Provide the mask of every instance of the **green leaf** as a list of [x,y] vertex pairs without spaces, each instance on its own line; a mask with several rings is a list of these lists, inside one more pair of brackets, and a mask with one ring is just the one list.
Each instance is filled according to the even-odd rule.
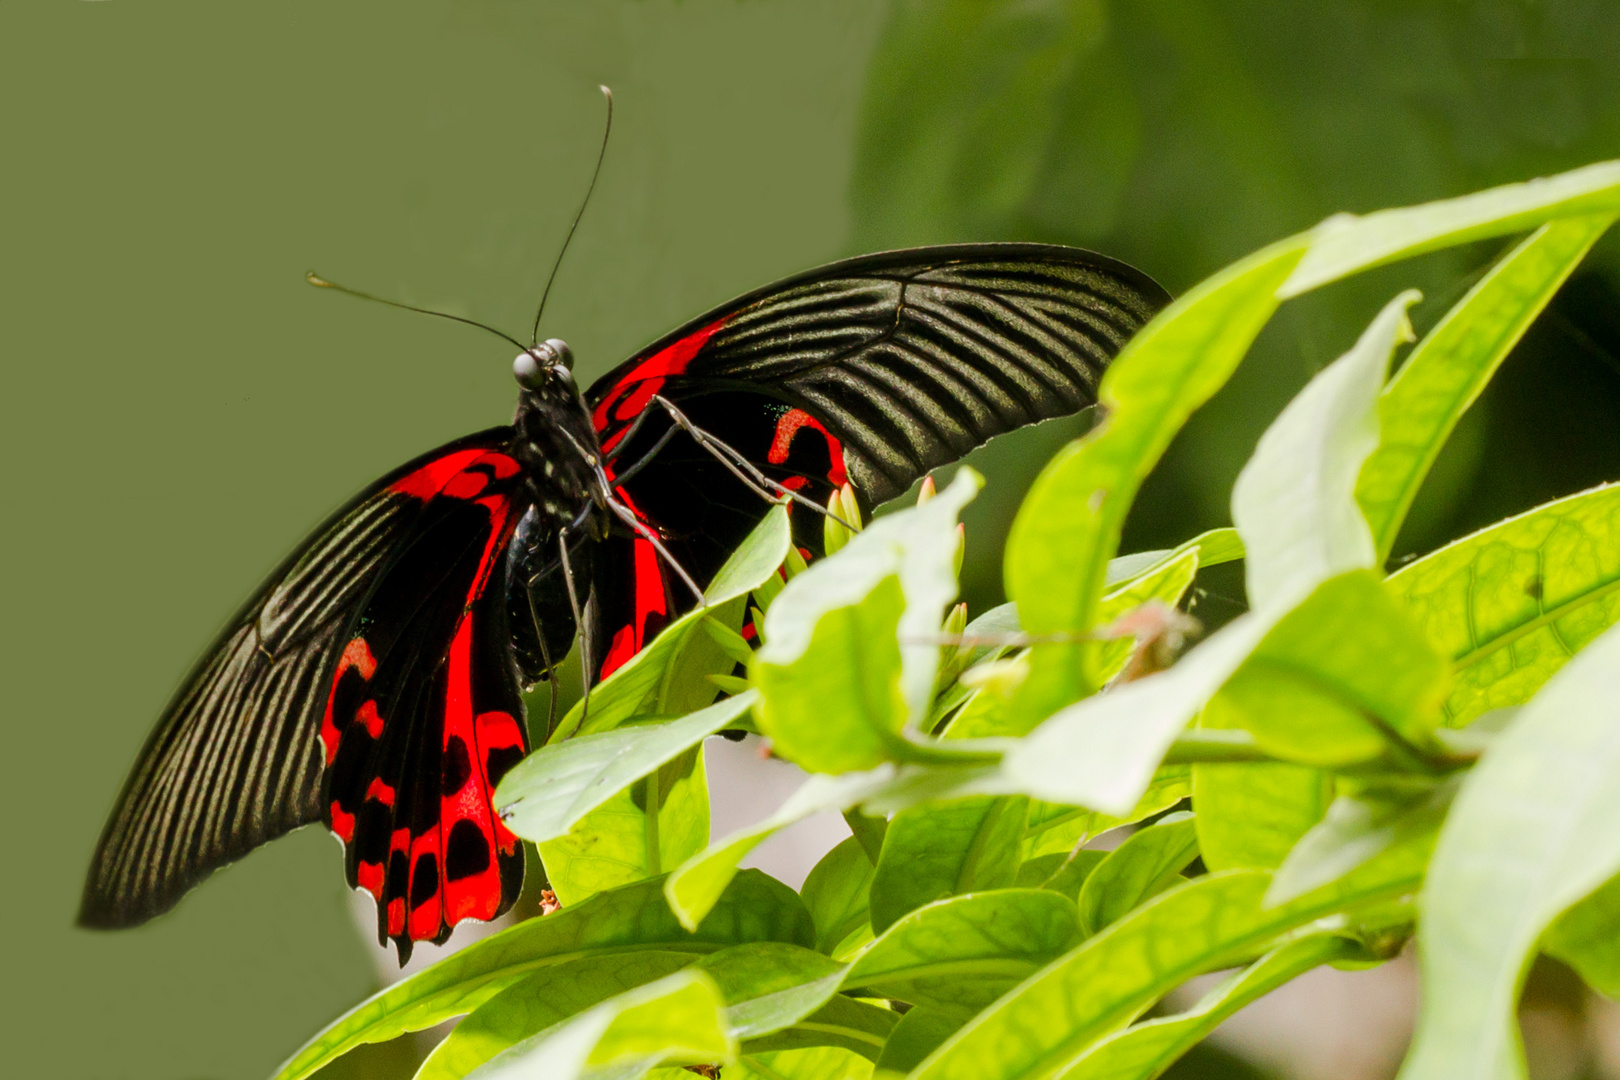
[[575,704],[548,741],[555,744],[574,735],[606,731],[635,718],[679,716],[704,707],[713,702],[717,688],[705,678],[710,674],[729,675],[735,662],[704,626],[704,619],[713,619],[733,631],[741,626],[747,593],[774,575],[792,543],[786,507],[779,504],[771,509],[716,574],[705,593],[706,606],[693,609],[664,629],[651,643],[590,692],[588,720],[584,715],[585,701]]
[[737,1064],[726,1068],[724,1080],[870,1080],[873,1067],[871,1060],[839,1047],[815,1047],[802,1049],[744,1054]]
[[1620,768],[1620,725],[1615,722],[1620,693],[1620,631],[1609,631],[1576,657],[1521,711],[1463,783],[1439,836],[1422,895],[1418,945],[1423,974],[1423,1008],[1412,1049],[1401,1075],[1407,1080],[1456,1075],[1496,1080],[1524,1076],[1523,1052],[1515,1024],[1516,995],[1538,938],[1555,917],[1620,871],[1620,792],[1613,780]]
[[594,897],[589,901],[521,924],[474,943],[367,1000],[333,1023],[296,1053],[277,1073],[279,1080],[304,1078],[358,1045],[390,1040],[405,1032],[421,1030],[474,1009],[505,988],[535,972],[584,957],[620,951],[669,951],[703,954],[748,941],[783,941],[808,947],[814,940],[813,924],[793,891],[756,870],[739,874],[694,933],[681,928],[667,907],[659,880],[641,882]]
[[1082,930],[1088,936],[1097,933],[1143,902],[1181,882],[1180,874],[1198,854],[1198,840],[1193,814],[1182,812],[1169,815],[1153,825],[1137,831],[1106,857],[1086,878],[1077,900]]
[[540,1076],[553,1080],[572,1080],[604,1067],[629,1067],[612,1073],[615,1079],[640,1076],[660,1064],[710,1063],[734,1060],[737,1047],[725,1028],[719,991],[707,976],[690,968],[616,996],[555,1027],[539,1033],[507,1049],[470,1074],[478,1080],[510,1080]]
[[771,817],[734,833],[687,859],[668,878],[663,888],[670,908],[685,926],[695,926],[706,917],[738,871],[739,862],[758,845],[779,830],[802,819],[827,810],[845,810],[886,787],[892,779],[892,770],[886,767],[872,772],[836,777],[813,774]]
[[1327,219],[1310,234],[1310,249],[1278,292],[1282,299],[1295,296],[1353,273],[1429,251],[1532,229],[1552,218],[1620,212],[1620,162],[1602,162],[1553,176],[1411,207],[1381,211],[1360,217],[1344,214]]
[[1061,864],[1039,887],[1068,897],[1076,902],[1087,878],[1107,856],[1107,851],[1083,849],[1066,856],[1058,855],[1049,857],[1061,859]]
[[1242,542],[1235,529],[1222,527],[1207,531],[1172,549],[1150,551],[1115,557],[1108,563],[1105,579],[1106,589],[1116,590],[1140,579],[1190,551],[1197,551],[1199,567],[1211,567],[1244,558]]
[[813,950],[781,942],[751,942],[700,958],[696,965],[716,982],[726,1006],[726,1019],[730,1032],[738,1039],[755,1038],[791,1026],[823,1006],[838,989],[847,967]]
[[1073,901],[1055,892],[1035,889],[1005,889],[952,898],[915,910],[893,925],[859,956],[843,982],[846,990],[863,989],[966,1018],[1070,948],[1079,940],[1078,917]]
[[1349,939],[1323,933],[1299,938],[1279,947],[1210,991],[1191,1009],[1183,1013],[1148,1020],[1100,1040],[1063,1074],[1065,1080],[1152,1080],[1238,1010],[1297,976],[1323,964],[1364,956],[1360,947]]
[[1611,1000],[1620,999],[1620,876],[1609,881],[1569,909],[1552,924],[1541,944],[1545,951],[1573,967],[1588,984]]
[[1458,420],[1478,396],[1517,341],[1614,218],[1610,215],[1558,219],[1543,226],[1499,261],[1421,341],[1383,393],[1379,405],[1381,443],[1362,469],[1355,493],[1374,535],[1379,564],[1386,560],[1416,493]]
[[756,652],[750,676],[762,694],[756,720],[778,754],[814,772],[844,772],[871,768],[896,755],[905,757],[909,744],[901,733],[906,724],[921,725],[926,717],[940,659],[939,636],[945,610],[956,594],[957,514],[983,483],[977,473],[963,467],[947,489],[921,505],[879,518],[855,537],[836,556],[821,560],[791,580],[767,613],[762,647]]
[[702,746],[692,746],[642,779],[616,792],[574,824],[566,835],[537,845],[551,886],[564,905],[575,904],[601,891],[660,875],[704,849],[708,842],[710,814]]
[[463,1018],[427,1058],[416,1075],[416,1080],[458,1080],[507,1048],[627,990],[656,981],[694,962],[693,953],[644,951],[581,957],[535,972],[499,992]]
[[639,723],[611,731],[578,737],[538,749],[511,769],[498,785],[494,800],[510,830],[536,843],[563,836],[589,812],[604,804],[615,794],[669,762],[729,724],[751,707],[757,696],[752,692],[722,701],[677,720],[661,723]]
[[[1220,272],[1180,298],[1136,335],[1105,372],[1098,391],[1103,418],[1089,434],[1066,447],[1043,470],[1019,510],[1009,537],[1006,556],[1007,593],[1017,603],[1022,628],[1035,635],[1071,633],[1096,626],[1096,609],[1127,512],[1140,485],[1190,415],[1224,384],[1276,307],[1275,291],[1305,252],[1307,241],[1299,237],[1267,248]],[[1085,644],[1043,644],[1031,649],[1031,671],[1015,698],[1016,728],[1028,729],[1058,709],[1096,692],[1077,659]]]
[[1407,604],[1435,648],[1453,659],[1454,686],[1445,706],[1447,724],[1458,727],[1490,709],[1522,704],[1568,659],[1620,618],[1620,486],[1610,485],[1556,500],[1462,539],[1402,568],[1386,584]]
[[792,1026],[745,1042],[742,1051],[752,1054],[768,1051],[814,1047],[842,1047],[875,1062],[899,1018],[897,1013],[843,996],[834,996],[815,1012]]
[[931,902],[964,893],[1012,886],[1021,860],[1020,843],[1027,823],[1028,799],[1020,796],[996,798],[978,797],[922,805],[899,812],[890,823],[870,891],[870,920],[874,932],[880,934],[906,913]]
[[1202,856],[1209,869],[1257,868],[1268,869],[1279,866],[1291,850],[1323,817],[1333,795],[1330,775],[1315,768],[1278,764],[1198,764],[1193,766],[1193,803],[1198,809],[1197,829]]
[[1373,564],[1372,538],[1353,496],[1358,469],[1377,443],[1377,399],[1396,340],[1410,333],[1405,311],[1418,294],[1406,291],[1386,305],[1351,350],[1313,378],[1266,431],[1234,487],[1232,511],[1246,551],[1246,575],[1253,612],[1235,620],[1195,648],[1167,672],[1132,682],[1063,709],[1005,754],[1004,771],[1023,790],[1038,797],[1122,815],[1137,802],[1173,740],[1250,653],[1274,623],[1332,576]]
[[1024,852],[1026,858],[1050,852],[1069,852],[1082,843],[1111,829],[1143,820],[1169,809],[1191,794],[1191,766],[1184,764],[1160,766],[1135,807],[1125,815],[1115,816],[1074,807],[1036,801],[1032,803],[1030,825],[1026,833]]
[[1409,289],[1386,305],[1351,350],[1313,378],[1262,436],[1252,458],[1239,475],[1232,494],[1232,517],[1246,549],[1246,585],[1251,608],[1262,610],[1290,609],[1326,579],[1353,569],[1372,567],[1377,562],[1371,532],[1354,497],[1359,472],[1379,441],[1377,405],[1395,345],[1412,337],[1406,311],[1420,296]]
[[1369,787],[1352,795],[1341,795],[1328,806],[1325,816],[1296,843],[1279,866],[1265,900],[1268,906],[1280,905],[1341,878],[1397,845],[1432,844],[1461,780],[1455,777],[1442,781],[1419,780]]
[[981,1012],[914,1071],[912,1080],[1005,1080],[1059,1076],[1098,1041],[1128,1024],[1175,986],[1194,975],[1227,966],[1263,952],[1278,936],[1337,910],[1385,899],[1410,889],[1417,881],[1408,865],[1396,866],[1391,874],[1372,874],[1372,866],[1336,887],[1282,908],[1263,910],[1260,903],[1271,876],[1267,871],[1225,871],[1204,876],[1176,887],[1136,909],[1028,979]]
[[806,876],[801,895],[817,927],[816,946],[819,951],[830,954],[843,940],[868,921],[868,896],[875,869],[858,837],[851,836],[833,847]]
[[908,1073],[962,1026],[961,1018],[927,1008],[914,1006],[902,1016],[888,1040],[876,1064],[879,1071],[900,1075]]

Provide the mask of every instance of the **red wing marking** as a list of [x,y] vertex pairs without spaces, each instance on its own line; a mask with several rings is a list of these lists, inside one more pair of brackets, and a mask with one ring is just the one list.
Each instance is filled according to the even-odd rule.
[[429,462],[391,484],[388,490],[424,500],[428,500],[442,493],[450,497],[465,499],[474,497],[489,481],[483,474],[467,471],[475,464],[488,464],[497,479],[504,479],[516,474],[521,468],[514,459],[502,453],[479,448],[469,448],[452,452]]
[[330,766],[336,756],[341,736],[335,725],[333,716],[334,702],[340,683],[347,672],[353,669],[361,680],[369,682],[376,670],[377,662],[364,638],[357,637],[350,641],[341,655],[332,679],[321,729],[321,736],[325,752],[325,764]]
[[[614,633],[599,676],[605,678],[631,659],[662,629],[668,614],[665,580],[657,551],[649,541],[637,536],[632,543],[632,569],[634,592],[634,613],[631,622]],[[626,505],[642,520],[647,520],[626,491],[618,489]]]
[[773,439],[766,458],[770,463],[780,465],[787,461],[795,437],[805,428],[809,428],[821,434],[825,441],[829,459],[827,478],[835,487],[840,487],[848,481],[841,442],[826,429],[824,425],[802,409],[792,408],[783,413],[777,420]]
[[[599,433],[605,431],[612,422],[633,420],[662,389],[667,378],[684,373],[690,363],[727,320],[728,316],[704,327],[660,350],[635,367],[615,384],[593,410],[593,424]],[[604,444],[603,451],[611,450],[616,437]]]

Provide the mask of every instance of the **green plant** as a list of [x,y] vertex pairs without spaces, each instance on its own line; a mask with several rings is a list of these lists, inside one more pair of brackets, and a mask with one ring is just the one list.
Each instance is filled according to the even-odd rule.
[[[1010,603],[967,624],[955,600],[960,511],[980,485],[966,468],[940,493],[850,535],[829,524],[829,557],[807,568],[790,548],[785,507],[772,510],[709,589],[708,604],[672,625],[502,782],[498,797],[515,831],[538,843],[562,909],[476,943],[355,1008],[297,1053],[280,1076],[303,1078],[350,1049],[468,1014],[424,1063],[420,1076],[634,1077],[668,1066],[723,1064],[726,1078],[1151,1078],[1241,1006],[1318,964],[1377,965],[1415,933],[1424,977],[1424,1008],[1405,1078],[1522,1076],[1513,1007],[1530,958],[1547,949],[1605,992],[1619,987],[1620,788],[1620,547],[1620,486],[1581,492],[1503,522],[1384,575],[1390,544],[1436,452],[1514,342],[1620,211],[1620,162],[1440,203],[1337,219],[1256,253],[1188,292],[1132,342],[1103,380],[1101,423],[1050,462],[1021,510],[1004,555]],[[1390,356],[1411,335],[1404,292],[1282,412],[1261,440],[1232,493],[1233,528],[1203,535],[1172,551],[1115,558],[1122,522],[1138,487],[1190,414],[1222,385],[1281,301],[1363,269],[1466,241],[1529,231],[1417,345],[1391,381]],[[813,776],[773,818],[710,844],[701,742],[720,729],[752,725]],[[826,808],[844,811],[854,835],[827,854],[797,893],[738,862],[773,830]],[[1182,618],[1173,611],[1199,567],[1244,556],[1250,610],[1159,671]],[[1188,977],[1236,970],[1188,1013],[1139,1019]],[[1083,846],[1103,830],[1137,827],[1108,854]],[[757,651],[737,633],[751,607],[763,634]]]

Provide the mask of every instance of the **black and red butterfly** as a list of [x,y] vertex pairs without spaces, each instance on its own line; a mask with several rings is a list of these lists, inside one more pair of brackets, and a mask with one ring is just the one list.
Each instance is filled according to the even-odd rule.
[[[273,573],[186,679],[143,749],[95,852],[84,892],[80,923],[101,927],[133,926],[165,911],[213,870],[286,831],[320,820],[345,843],[347,881],[376,899],[380,940],[393,939],[404,961],[414,941],[442,942],[461,919],[494,919],[516,900],[524,873],[523,849],[490,805],[496,782],[529,748],[522,691],[550,674],[578,631],[589,674],[606,678],[696,600],[683,575],[703,584],[764,513],[763,486],[821,504],[847,481],[866,510],[995,435],[1090,406],[1103,366],[1168,298],[1149,277],[1089,251],[1041,245],[992,244],[911,249],[834,263],[739,298],[650,345],[580,394],[566,344],[552,339],[523,351],[513,366],[521,389],[514,423],[461,438],[393,471],[336,513]],[[794,526],[801,547],[820,550],[820,524],[799,513]]]

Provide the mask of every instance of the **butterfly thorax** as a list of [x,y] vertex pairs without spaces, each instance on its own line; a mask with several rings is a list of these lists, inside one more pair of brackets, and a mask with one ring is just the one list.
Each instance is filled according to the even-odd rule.
[[520,379],[521,392],[513,425],[514,435],[511,453],[523,467],[529,496],[548,533],[574,523],[594,534],[600,530],[595,521],[601,514],[586,514],[590,507],[600,505],[598,470],[600,455],[598,438],[582,398],[564,367],[549,367],[539,375]]

